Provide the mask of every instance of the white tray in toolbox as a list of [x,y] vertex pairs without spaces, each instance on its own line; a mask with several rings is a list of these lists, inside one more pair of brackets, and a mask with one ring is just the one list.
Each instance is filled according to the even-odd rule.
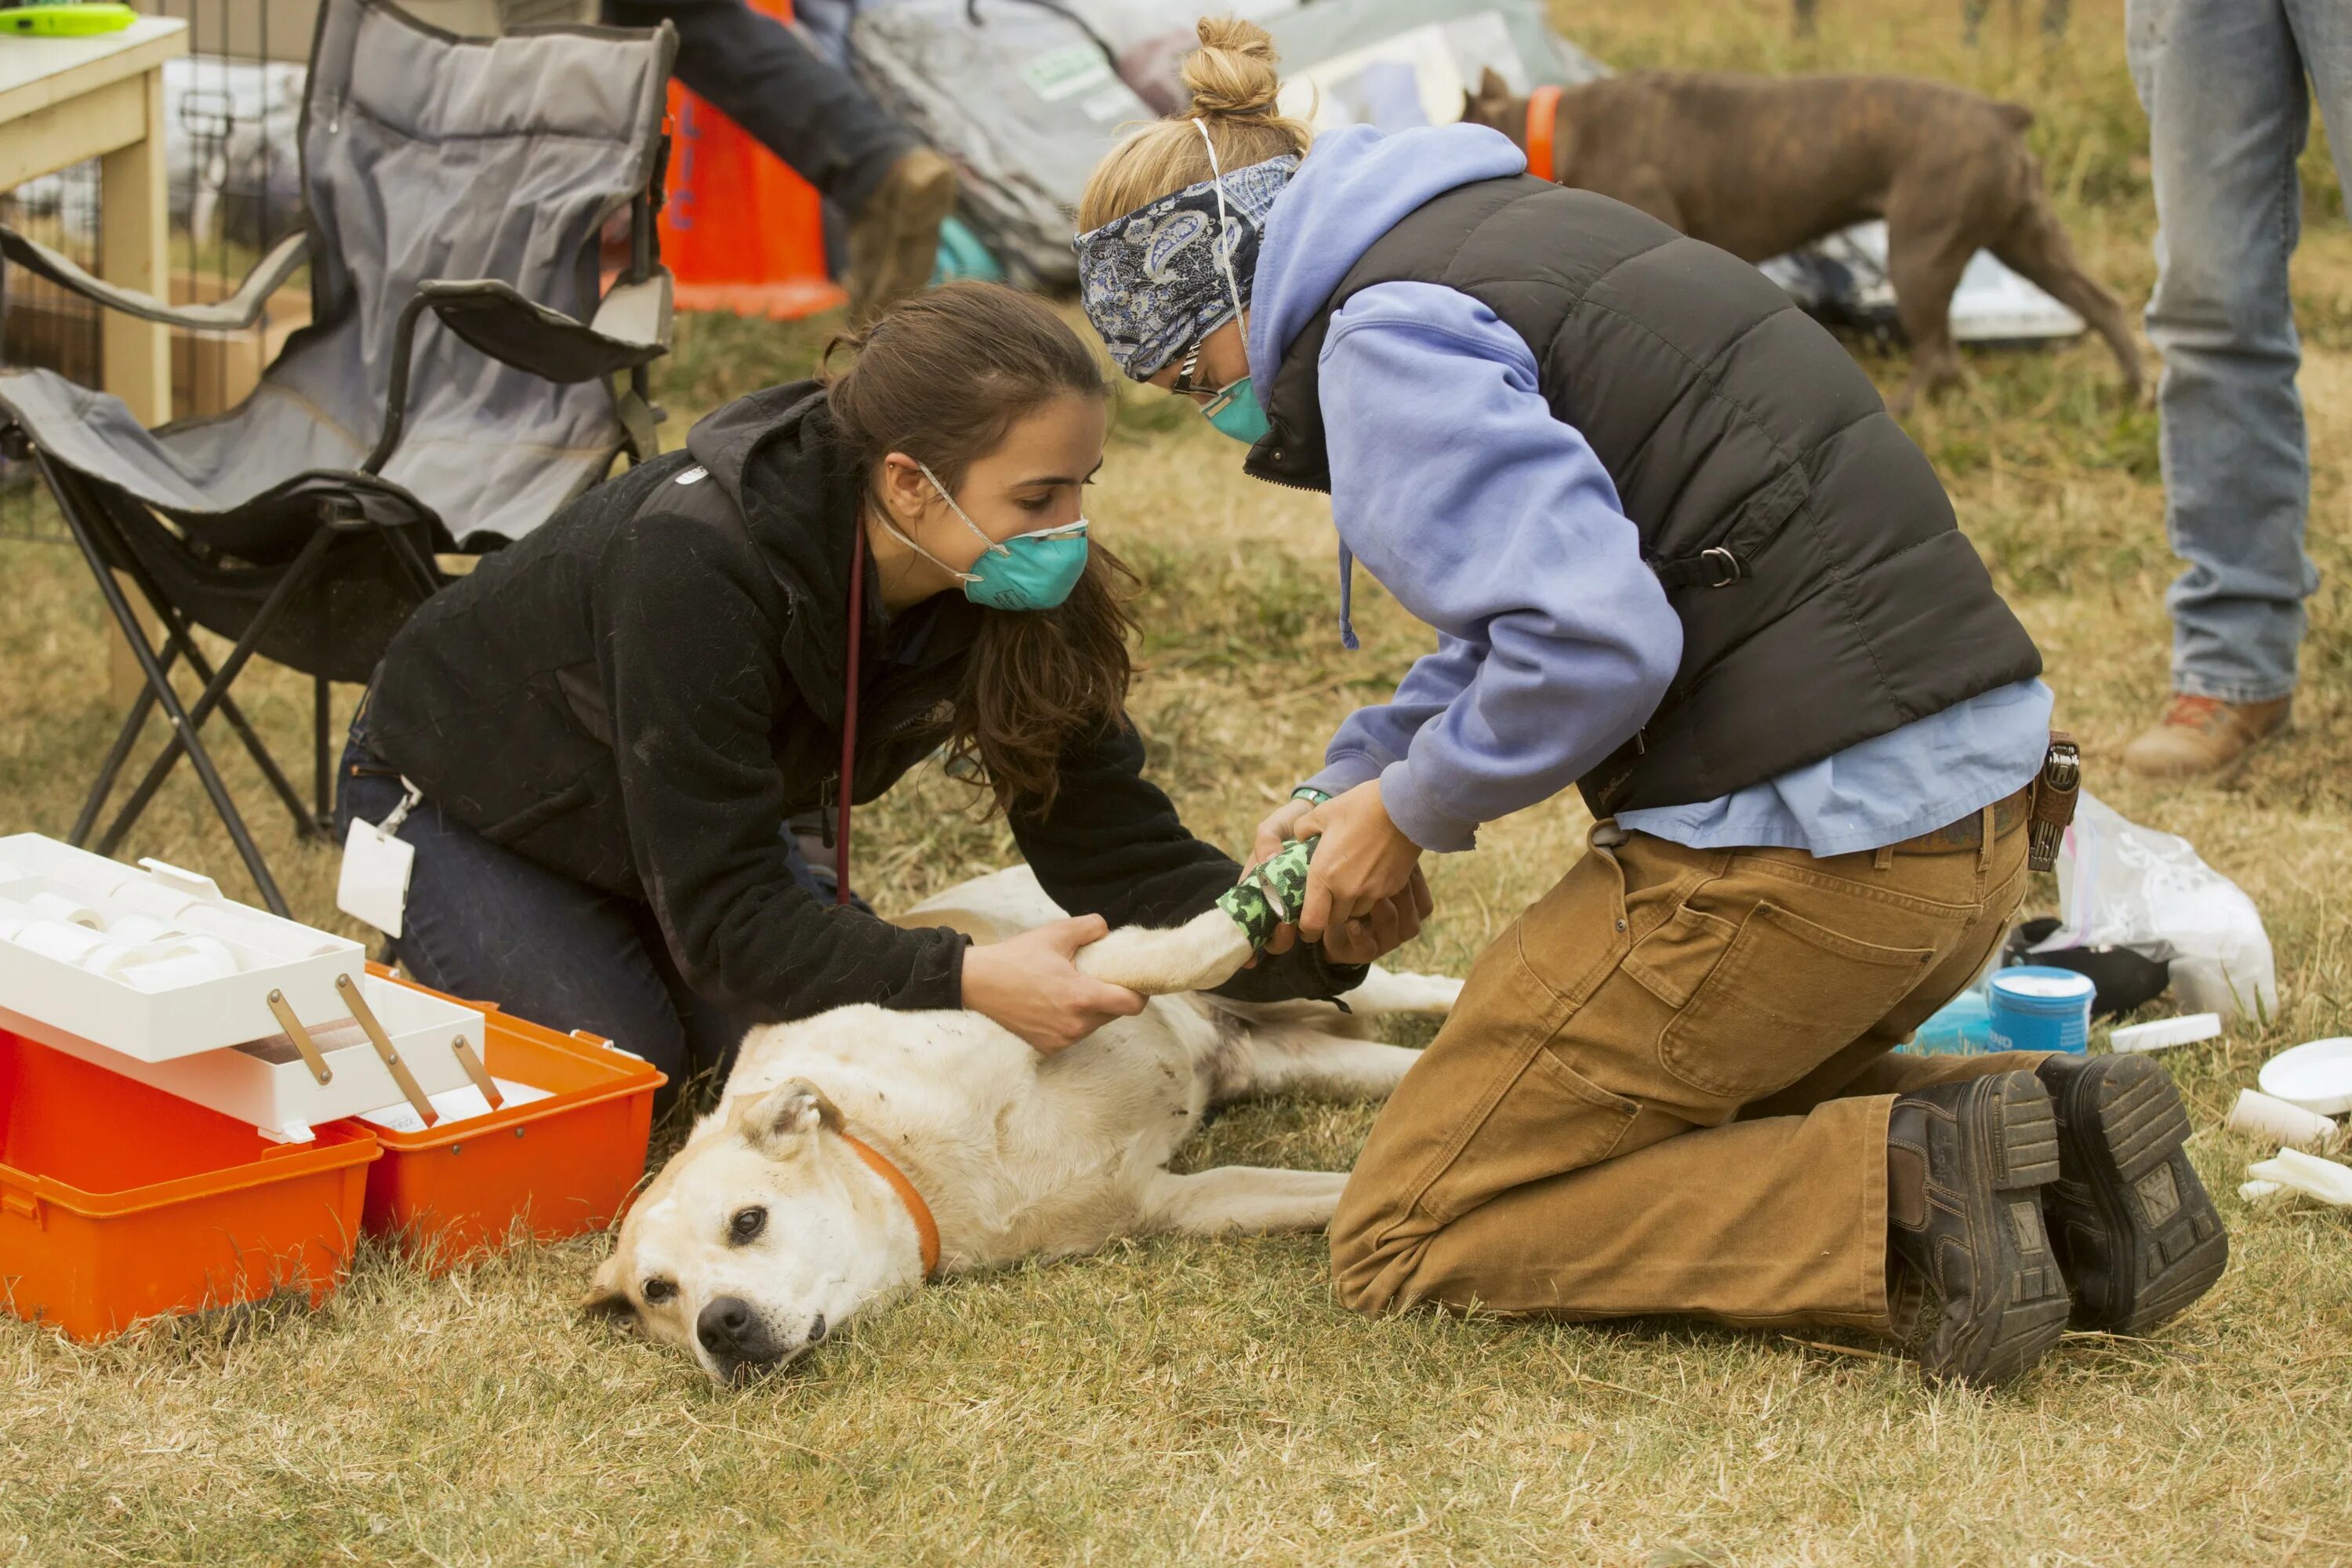
[[[331,1072],[328,1083],[318,1083],[288,1037],[282,1033],[221,1049],[152,1062],[129,1056],[0,1006],[0,1026],[249,1124],[274,1139],[306,1142],[316,1124],[405,1104],[403,1092],[354,1020],[312,1022],[307,1027]],[[362,995],[427,1097],[464,1087],[472,1081],[452,1047],[461,1036],[478,1055],[483,1051],[485,1021],[482,1011],[370,975],[362,981]]]
[[364,975],[365,952],[362,944],[228,900],[211,879],[149,858],[138,869],[34,834],[0,837],[0,899],[24,902],[44,893],[70,901],[105,926],[135,914],[226,944],[239,972],[152,992],[0,938],[0,1006],[130,1058],[152,1062],[217,1049],[278,1034],[280,1028],[267,998],[278,991],[306,1026],[348,1018],[352,1009],[337,995],[337,977]]

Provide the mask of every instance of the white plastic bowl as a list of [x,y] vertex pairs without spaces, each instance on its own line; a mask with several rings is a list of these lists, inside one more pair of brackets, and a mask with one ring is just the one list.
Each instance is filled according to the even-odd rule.
[[2320,1038],[2291,1048],[2271,1058],[2261,1069],[2257,1079],[2262,1092],[2327,1117],[2352,1111],[2352,1037]]

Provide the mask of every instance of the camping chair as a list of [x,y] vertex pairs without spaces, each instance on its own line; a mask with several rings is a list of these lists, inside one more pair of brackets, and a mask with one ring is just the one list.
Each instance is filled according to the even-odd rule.
[[[121,402],[39,370],[0,372],[0,440],[36,461],[145,679],[70,836],[86,843],[152,709],[161,707],[172,733],[96,846],[110,855],[184,752],[269,908],[288,909],[200,733],[215,711],[230,725],[306,837],[324,835],[330,803],[329,682],[364,682],[406,616],[443,583],[436,554],[483,552],[522,536],[608,472],[616,455],[651,457],[657,413],[647,400],[646,366],[669,342],[671,283],[654,248],[674,34],[577,26],[527,27],[499,38],[458,38],[378,0],[326,0],[320,11],[299,131],[306,226],[271,250],[226,301],[177,308],[101,282],[57,252],[0,228],[0,256],[116,310],[173,327],[222,332],[250,328],[269,295],[307,261],[314,321],[291,337],[251,395],[229,413],[144,429]],[[314,678],[314,801],[305,804],[229,691],[256,653]],[[599,300],[601,231],[625,210],[632,228],[629,267]],[[164,646],[153,648],[115,574],[121,573],[154,613]],[[196,626],[235,644],[215,668],[194,643]],[[169,677],[183,660],[204,686],[184,707]]]

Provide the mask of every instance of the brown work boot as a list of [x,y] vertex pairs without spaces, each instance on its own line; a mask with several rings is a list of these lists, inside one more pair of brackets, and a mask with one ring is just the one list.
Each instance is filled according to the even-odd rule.
[[2207,776],[2232,770],[2260,743],[2285,731],[2290,721],[2292,697],[2241,705],[2202,696],[2175,694],[2160,721],[2128,744],[2123,755],[2125,767],[2146,778],[2176,780]]
[[2043,1226],[2041,1188],[2059,1175],[2057,1131],[2050,1096],[2033,1072],[2014,1071],[1923,1088],[1896,1098],[1888,1131],[1888,1238],[1893,1259],[1913,1278],[1897,1281],[1897,1295],[1922,1297],[1907,1339],[1928,1382],[1993,1385],[2019,1377],[2055,1344],[2068,1321],[2069,1295]]
[[918,147],[898,159],[860,209],[850,226],[846,286],[853,325],[869,322],[902,298],[924,287],[935,271],[940,225],[952,210],[959,189],[954,167],[931,149]]
[[2210,1289],[2225,1268],[2230,1245],[2218,1211],[2184,1151],[2191,1128],[2184,1105],[2166,1068],[2144,1055],[2077,1056],[2062,1053],[2044,1058],[2034,1070],[2053,1098],[2059,1139],[2060,1178],[2043,1189],[2045,1226],[2074,1298],[2074,1322],[2079,1327],[2138,1336],[2179,1313]]

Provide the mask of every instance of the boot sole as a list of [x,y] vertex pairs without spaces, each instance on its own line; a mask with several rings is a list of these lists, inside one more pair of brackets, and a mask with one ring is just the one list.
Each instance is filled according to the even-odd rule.
[[1977,1261],[1978,1291],[1963,1319],[1945,1318],[1921,1355],[1922,1373],[1930,1381],[1991,1386],[2015,1380],[2053,1347],[2065,1328],[2071,1301],[2043,1222],[2041,1190],[2060,1174],[2060,1150],[2054,1112],[2047,1091],[2032,1073],[2016,1072],[1988,1079],[1964,1109],[1972,1188],[1980,1194],[1969,1231],[1986,1244]]
[[2074,1325],[2126,1335],[2141,1334],[2177,1315],[2209,1290],[2227,1267],[2228,1239],[2217,1209],[2183,1151],[2191,1131],[2188,1115],[2168,1072],[2147,1058],[2126,1055],[2095,1058],[2053,1096],[2064,1174],[2043,1195],[2053,1235],[2077,1288]]

